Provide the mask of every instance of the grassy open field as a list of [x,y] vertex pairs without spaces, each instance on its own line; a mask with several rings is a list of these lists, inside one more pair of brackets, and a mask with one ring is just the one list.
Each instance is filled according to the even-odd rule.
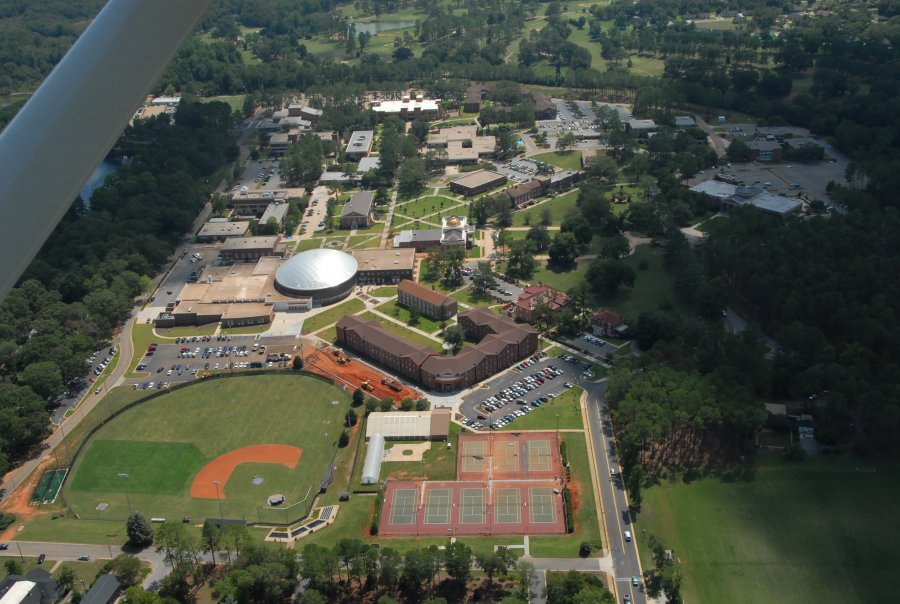
[[298,241],[295,246],[295,251],[299,253],[299,252],[306,251],[312,249],[316,249],[322,247],[323,243],[323,238],[311,238],[309,239],[302,239]]
[[444,197],[436,196],[425,196],[398,206],[394,209],[396,213],[413,218],[418,218],[438,212],[442,213],[446,210],[459,208],[459,212],[464,213],[465,208],[462,208],[458,202]]
[[535,207],[524,210],[518,211],[513,214],[513,226],[526,226],[525,221],[525,215],[530,216],[530,224],[539,224],[546,207],[550,209],[551,221],[551,225],[559,226],[568,213],[576,207],[576,202],[579,192],[575,190],[558,196]]
[[354,298],[330,308],[305,320],[302,327],[302,333],[307,334],[311,333],[337,322],[342,316],[354,314],[365,308],[365,304],[361,300]]
[[415,344],[429,347],[439,353],[443,353],[443,348],[440,342],[413,331],[390,320],[371,312],[366,312],[359,316],[365,320],[375,320],[386,330],[392,332],[401,337],[406,339]]
[[578,151],[571,150],[564,152],[551,152],[535,155],[530,158],[536,160],[545,162],[565,170],[570,170],[577,171],[581,169],[581,153]]
[[[246,463],[238,465],[231,477],[222,487],[222,507],[226,517],[258,520],[257,506],[265,506],[266,497],[274,493],[285,493],[289,504],[301,500],[311,485],[317,489],[322,473],[333,456],[349,397],[334,385],[308,377],[282,374],[224,379],[198,383],[131,409],[107,424],[91,438],[72,470],[64,490],[65,499],[86,523],[89,519],[125,518],[130,506],[150,517],[201,518],[219,515],[216,499],[195,499],[190,496],[191,484],[199,471],[213,459],[232,450],[251,445],[273,443],[302,447],[302,459],[294,470],[278,464]],[[254,475],[264,476],[265,483],[258,486],[250,482]],[[313,417],[316,421],[292,421],[296,417]],[[101,502],[109,504],[105,511],[95,509]],[[263,519],[278,519],[270,515]]]
[[[557,415],[559,420],[558,425],[559,429],[584,429],[580,409],[580,397],[583,392],[581,388],[574,387],[563,392],[563,393],[525,415],[508,424],[501,430],[508,431],[547,429],[554,430],[557,426]],[[550,383],[551,390],[563,389],[564,375]],[[507,409],[495,412],[495,417],[501,417]],[[517,405],[512,408],[506,407],[513,411],[521,406]],[[530,402],[533,398],[525,398]]]
[[372,296],[384,298],[388,297],[392,297],[397,295],[397,288],[390,286],[385,286],[383,287],[379,287],[373,290],[371,293]]
[[[900,538],[900,522],[895,512],[900,490],[900,464],[846,456],[815,456],[797,464],[772,453],[759,459],[746,480],[701,479],[688,484],[681,481],[667,482],[645,490],[638,524],[676,552],[678,569],[684,576],[682,594],[686,602],[719,602],[748,603],[767,602],[806,603],[887,602],[896,598],[896,586],[886,578],[895,576],[898,557],[895,546]],[[646,538],[639,539],[645,570],[649,563]]]
[[[411,317],[410,310],[406,307],[399,304],[396,299],[377,307],[377,310],[384,314],[397,319],[408,325]],[[440,322],[420,314],[417,324],[412,326],[428,333],[436,333],[440,328]]]
[[[635,283],[632,289],[623,289],[614,297],[602,301],[605,306],[630,317],[636,317],[642,312],[659,310],[662,305],[670,303],[677,310],[679,306],[673,291],[673,278],[666,273],[662,250],[646,245],[637,246],[634,254],[626,258],[624,262],[633,268],[635,273]],[[641,270],[640,266],[644,260],[648,268]]]

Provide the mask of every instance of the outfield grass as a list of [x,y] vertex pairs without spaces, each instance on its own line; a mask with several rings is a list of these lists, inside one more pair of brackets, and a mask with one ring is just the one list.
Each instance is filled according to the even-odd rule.
[[439,353],[443,352],[442,344],[436,340],[430,338],[399,325],[390,320],[371,312],[364,312],[359,318],[366,320],[375,320],[386,330],[394,333],[418,345],[429,347]]
[[513,215],[513,226],[527,226],[525,223],[525,215],[530,216],[530,224],[539,224],[546,207],[550,209],[551,225],[558,226],[562,223],[563,219],[576,207],[576,202],[578,195],[578,190],[574,190],[558,196],[551,200],[542,203],[538,206],[515,212]]
[[529,158],[547,163],[565,170],[577,171],[581,170],[581,153],[576,150],[571,150],[564,152],[552,152],[535,155]]
[[[222,505],[226,517],[258,520],[257,506],[265,506],[265,499],[272,493],[285,493],[290,504],[303,498],[311,484],[315,490],[334,452],[349,397],[335,386],[313,378],[287,374],[209,380],[176,391],[129,410],[100,429],[83,450],[64,489],[65,499],[86,523],[89,519],[124,518],[130,506],[150,517],[201,518],[219,515],[216,499],[191,499],[190,486],[198,471],[217,456],[241,447],[268,442],[299,446],[303,451],[300,463],[294,470],[278,464],[240,464],[222,487]],[[265,477],[265,485],[255,486],[249,481],[255,474]],[[301,416],[316,418],[312,421],[284,421]],[[94,510],[101,501],[110,505],[106,511]]]
[[[410,311],[406,306],[400,305],[397,300],[393,300],[377,307],[377,310],[384,314],[397,319],[408,325],[411,317]],[[440,325],[441,321],[434,320],[420,313],[417,324],[412,326],[428,333],[434,333],[440,330]]]
[[[559,429],[583,429],[583,425],[580,408],[580,397],[583,391],[580,387],[572,387],[538,408],[532,408],[531,412],[506,425],[502,431],[536,430],[541,429],[554,430],[557,426],[557,415],[559,420],[558,425]],[[549,383],[550,390],[563,389],[564,375]],[[505,408],[494,413],[495,417],[501,417]],[[515,405],[511,410],[519,409],[521,405]],[[529,403],[533,398],[525,398]]]
[[[726,481],[708,477],[689,484],[680,481],[668,482],[645,490],[638,525],[676,552],[676,567],[684,577],[682,593],[686,602],[724,602],[747,603],[768,602],[805,603],[888,602],[896,598],[896,588],[887,577],[895,576],[897,561],[896,544],[900,535],[900,523],[895,512],[900,491],[899,464],[849,456],[817,456],[798,463],[786,462],[780,455],[768,454],[759,459],[747,479]],[[644,568],[649,568],[649,554],[644,536],[639,541]]]
[[365,308],[365,303],[358,299],[354,298],[349,300],[310,317],[304,320],[301,334],[307,334],[312,333],[335,323],[343,316],[357,313]]

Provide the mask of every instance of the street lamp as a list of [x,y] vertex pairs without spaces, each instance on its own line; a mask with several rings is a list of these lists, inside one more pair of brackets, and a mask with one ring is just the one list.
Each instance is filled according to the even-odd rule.
[[133,513],[127,488],[127,481],[130,477],[129,474],[123,472],[118,474],[118,478],[125,480],[125,493],[126,499],[128,506],[129,511],[129,515],[132,515]]
[[219,489],[220,481],[218,480],[214,480],[213,483],[215,487],[216,491],[217,498],[220,511],[220,518],[224,523],[224,515],[222,507],[221,498]]

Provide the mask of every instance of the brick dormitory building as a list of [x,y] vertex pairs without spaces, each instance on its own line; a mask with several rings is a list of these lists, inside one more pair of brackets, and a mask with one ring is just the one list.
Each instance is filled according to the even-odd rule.
[[477,344],[467,346],[456,356],[441,355],[429,347],[417,345],[383,328],[375,321],[367,321],[352,315],[341,318],[337,324],[337,342],[374,360],[405,378],[428,389],[449,392],[468,387],[489,377],[538,351],[538,332],[529,326],[517,324],[509,318],[497,316],[488,309],[477,308],[460,314],[458,319],[468,339],[477,340]]

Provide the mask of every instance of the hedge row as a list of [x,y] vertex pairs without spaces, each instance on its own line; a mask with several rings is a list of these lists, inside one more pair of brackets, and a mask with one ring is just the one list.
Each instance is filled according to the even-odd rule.
[[568,467],[567,448],[567,444],[564,440],[560,444],[560,454],[563,467]]
[[370,528],[370,536],[377,536],[379,531],[380,518],[384,496],[383,492],[379,492],[376,496],[375,509],[372,522]]
[[563,501],[564,499],[566,527],[568,533],[573,533],[574,531],[573,509],[570,490],[566,485],[562,488]]

